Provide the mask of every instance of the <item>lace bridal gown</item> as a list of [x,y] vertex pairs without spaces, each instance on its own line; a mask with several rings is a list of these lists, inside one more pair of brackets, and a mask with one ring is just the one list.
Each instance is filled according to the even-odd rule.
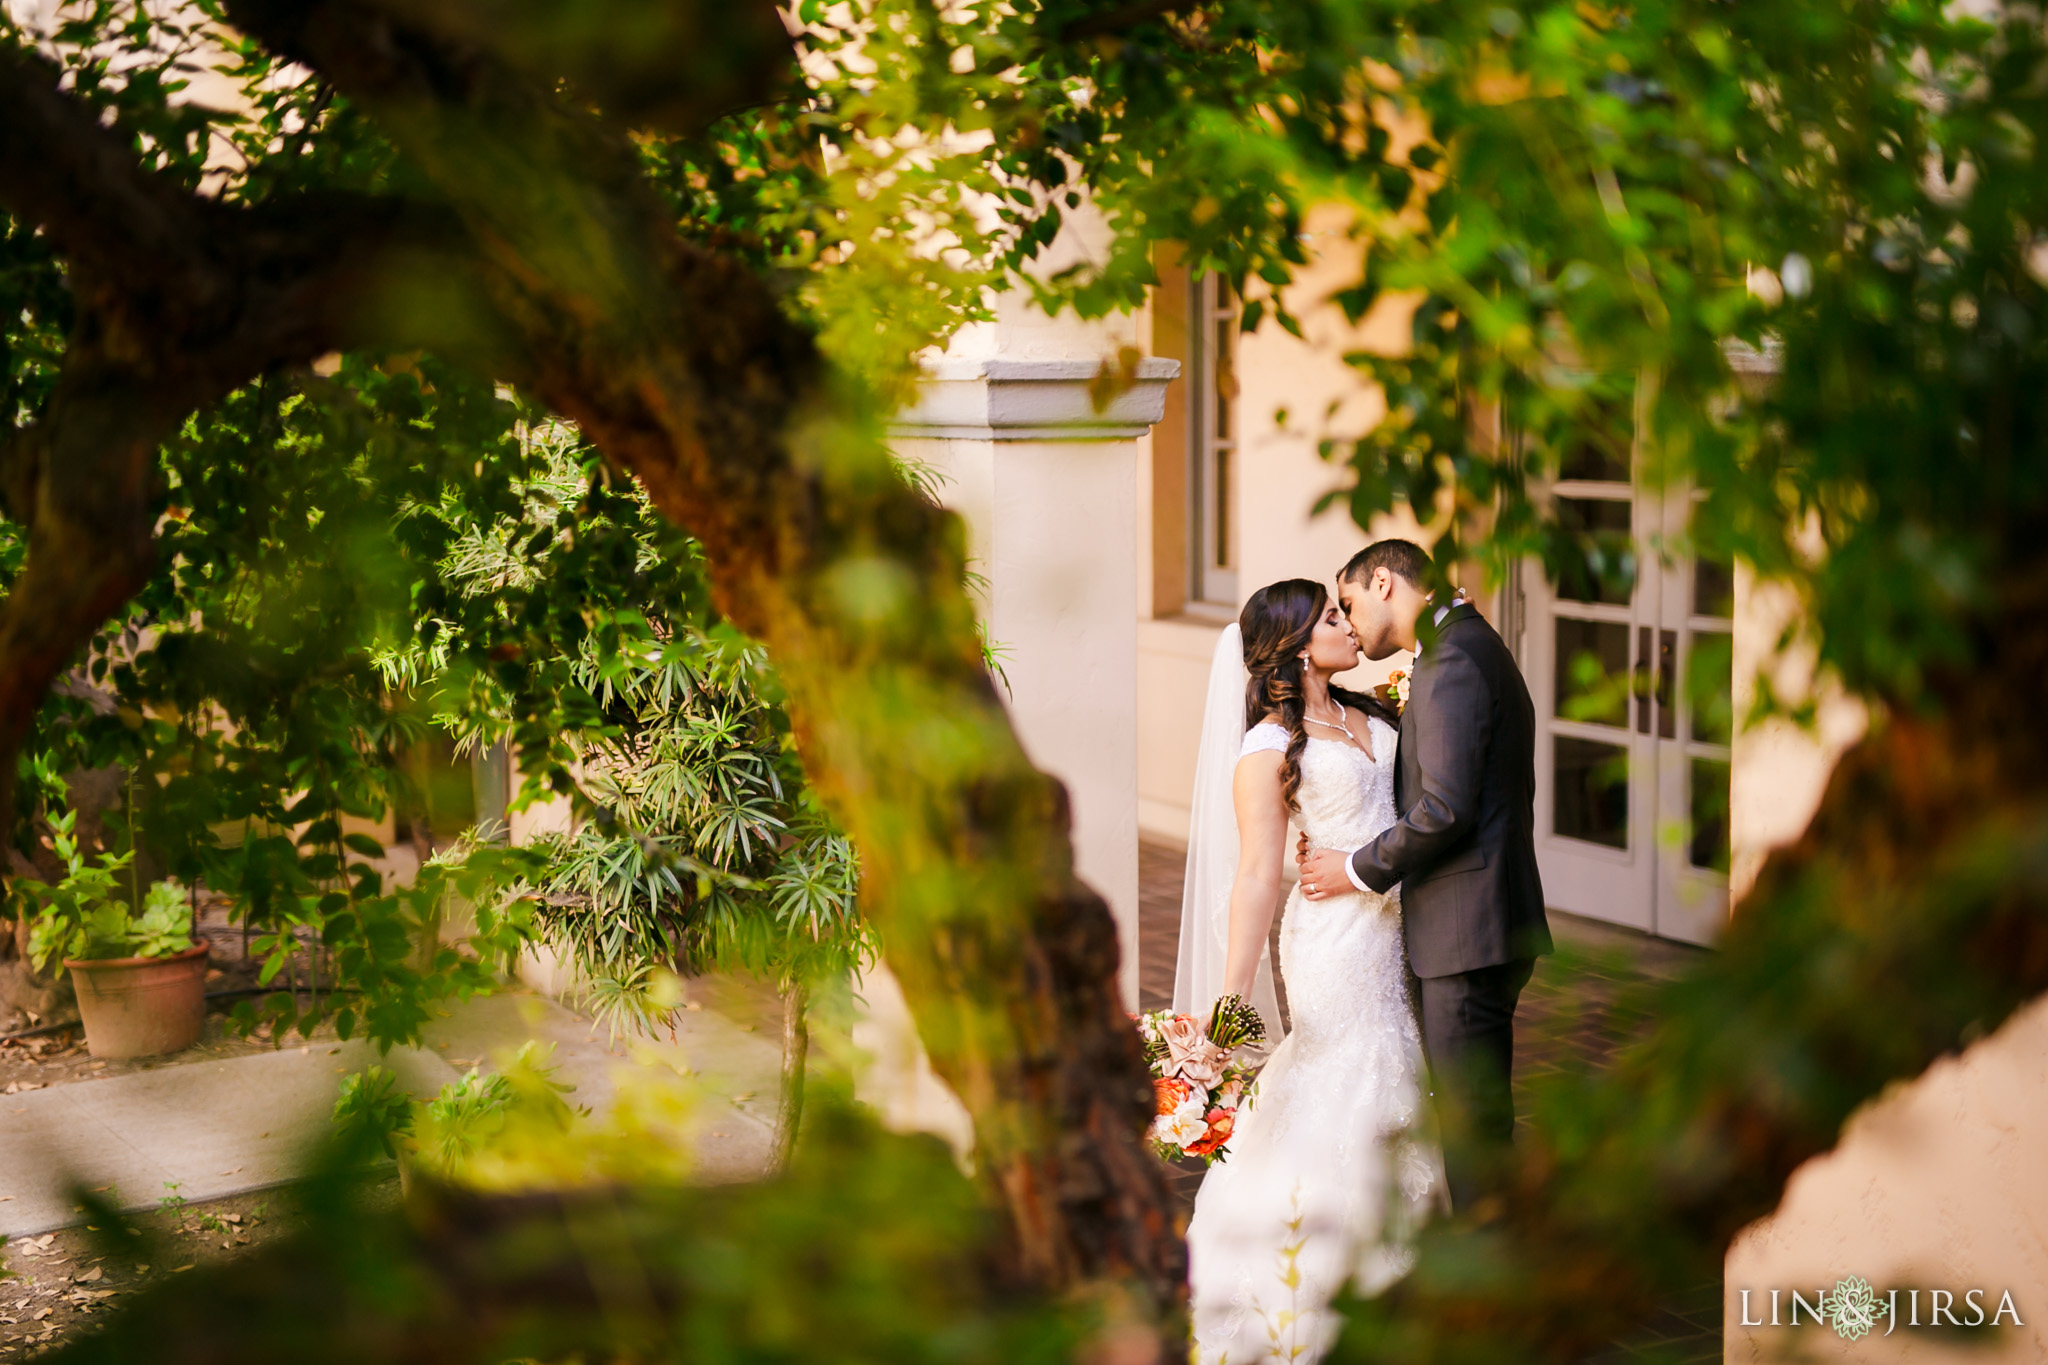
[[[1378,1293],[1409,1268],[1411,1234],[1440,1196],[1440,1156],[1424,1132],[1422,1040],[1409,1000],[1398,894],[1353,893],[1315,902],[1303,899],[1297,886],[1284,908],[1279,955],[1293,1026],[1259,1075],[1251,1104],[1241,1110],[1227,1160],[1210,1168],[1200,1189],[1188,1233],[1194,1334],[1199,1365],[1250,1365],[1263,1361],[1314,1361],[1333,1342],[1341,1323],[1326,1305],[1350,1281],[1364,1294]],[[1349,849],[1368,842],[1393,823],[1394,729],[1376,718],[1369,721],[1373,759],[1344,741],[1311,736],[1302,758],[1298,823],[1317,847]],[[1259,724],[1245,734],[1240,755],[1287,747],[1287,733],[1275,724]]]

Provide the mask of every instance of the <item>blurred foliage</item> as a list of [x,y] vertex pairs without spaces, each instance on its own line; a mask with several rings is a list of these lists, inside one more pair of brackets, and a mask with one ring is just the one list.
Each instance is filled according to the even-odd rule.
[[1635,439],[1643,484],[1703,489],[1690,521],[1653,548],[1745,564],[1797,587],[1821,661],[1857,692],[1928,705],[1926,669],[1971,662],[1966,622],[1992,608],[2007,529],[2040,517],[2045,463],[2036,452],[2041,343],[2043,202],[2026,165],[2042,127],[2041,40],[2026,18],[1999,25],[1929,5],[1757,7],[1661,0],[1609,7],[1489,3],[1349,6],[1406,148],[1374,184],[1345,179],[1363,268],[1335,297],[1355,318],[1377,307],[1412,310],[1410,349],[1351,358],[1387,394],[1387,417],[1360,439],[1327,438],[1322,449],[1356,473],[1347,499],[1359,523],[1404,501],[1449,533],[1438,549],[1480,557],[1496,571],[1531,554],[1561,578],[1633,576],[1604,537],[1541,496],[1543,481],[1602,465],[1626,478]]
[[[587,1144],[588,1125],[578,1128],[574,1145],[567,1141],[573,1125],[589,1111],[573,1109],[563,1098],[575,1088],[558,1081],[548,1058],[553,1048],[528,1041],[501,1071],[485,1072],[479,1063],[427,1100],[415,1100],[402,1089],[395,1073],[375,1064],[346,1077],[334,1108],[339,1142],[347,1147],[401,1157],[410,1172],[441,1181],[484,1187],[506,1188],[508,1173],[519,1173],[528,1187],[554,1180],[566,1146]],[[681,1161],[689,1148],[679,1128],[645,1144],[636,1175],[644,1177],[658,1170],[679,1176],[687,1167],[665,1164]],[[634,1095],[664,1088],[678,1113],[689,1112],[688,1094],[676,1086],[629,1086]],[[522,1154],[544,1152],[552,1162],[546,1180],[534,1179]]]
[[[1094,1300],[1048,1301],[1009,1286],[999,1227],[942,1142],[883,1133],[839,1095],[819,1106],[789,1171],[772,1181],[695,1189],[675,1179],[671,1143],[652,1141],[637,1117],[551,1141],[543,1191],[484,1196],[422,1177],[402,1210],[367,1195],[359,1173],[363,1147],[337,1146],[296,1195],[304,1226],[249,1258],[197,1268],[142,1296],[95,1335],[47,1354],[49,1361],[266,1362],[589,1360],[789,1363],[827,1360],[895,1365],[1036,1365],[1068,1360],[1105,1317]],[[674,1076],[633,1114],[668,1113],[679,1104]],[[519,1149],[514,1117],[476,1155]],[[110,1211],[99,1216],[110,1245],[134,1253]],[[581,1178],[563,1178],[572,1159]]]
[[[1405,504],[1443,535],[1438,556],[1505,567],[1532,558],[1595,597],[1633,582],[1639,549],[1551,504],[1543,487],[1564,472],[1636,462],[1647,486],[1700,490],[1688,525],[1648,549],[1742,564],[1794,587],[1821,664],[1890,709],[1872,757],[1847,765],[1816,841],[1779,865],[1708,968],[1656,995],[1657,1035],[1609,1075],[1546,1084],[1504,1224],[1434,1228],[1415,1276],[1354,1316],[1346,1351],[1419,1361],[1569,1358],[1668,1291],[1712,1277],[1734,1228],[1774,1205],[1784,1177],[1886,1083],[1993,1026],[2040,985],[2041,769],[2003,771],[1975,736],[2033,755],[2040,670],[2029,663],[2044,524],[2048,184],[2034,166],[2048,121],[2048,53],[2031,11],[1987,21],[1923,1],[1730,6],[1711,0],[1345,0],[1155,5],[800,1],[802,78],[788,96],[687,136],[635,128],[646,174],[690,237],[769,272],[839,366],[900,399],[921,352],[987,312],[998,283],[1092,314],[1141,302],[1160,240],[1238,288],[1246,327],[1297,328],[1312,305],[1409,319],[1406,349],[1350,357],[1387,412],[1365,435],[1318,429],[1358,523]],[[165,452],[164,572],[93,653],[94,683],[51,701],[24,777],[51,801],[58,772],[132,764],[164,798],[141,819],[175,871],[233,891],[288,958],[295,924],[334,946],[379,1039],[411,1037],[425,1000],[478,986],[540,916],[585,954],[855,951],[840,897],[849,864],[793,788],[768,673],[712,619],[691,549],[588,456],[536,449],[545,415],[426,356],[345,356],[333,375],[277,374],[196,418]],[[245,1309],[237,1330],[383,1359],[377,1332],[442,1331],[449,1359],[640,1350],[642,1332],[673,1323],[700,1358],[965,1358],[1026,1359],[1073,1344],[962,1307],[989,1301],[961,1278],[988,1243],[978,1203],[934,1150],[867,1135],[835,1108],[785,1181],[733,1192],[637,1192],[567,1226],[645,1283],[688,1285],[687,1311],[594,1292],[450,1325],[434,1239],[469,1232],[458,1200],[179,1290]],[[142,156],[232,201],[321,186],[432,191],[325,82],[220,29],[211,3],[164,14],[104,0],[54,37],[81,97],[122,118]],[[401,750],[436,720],[519,746],[530,796],[566,794],[596,843],[471,854],[391,893],[350,827],[396,800]],[[43,401],[71,321],[62,268],[36,234],[9,223],[0,239],[0,338],[15,421]],[[483,896],[489,881],[556,890],[480,916],[477,940],[419,969],[405,948],[448,882]],[[204,40],[226,44],[241,109],[174,101]],[[1313,298],[1288,293],[1319,205],[1317,248],[1337,261]],[[166,1296],[140,1318],[205,1341],[222,1327]],[[709,745],[733,771],[698,787],[678,779]],[[1628,701],[1598,667],[1577,676],[1594,707]],[[1103,228],[1054,240],[1086,200]],[[310,1317],[281,1285],[330,1287]],[[501,1113],[475,1088],[449,1112]],[[122,1324],[92,1351],[120,1360]]]

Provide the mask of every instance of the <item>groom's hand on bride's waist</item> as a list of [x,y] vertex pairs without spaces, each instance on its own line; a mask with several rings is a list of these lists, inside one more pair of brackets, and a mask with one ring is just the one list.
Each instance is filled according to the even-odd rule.
[[1309,848],[1305,834],[1298,845],[1297,856],[1304,898],[1318,900],[1350,892],[1355,889],[1348,870],[1349,852],[1338,850]]

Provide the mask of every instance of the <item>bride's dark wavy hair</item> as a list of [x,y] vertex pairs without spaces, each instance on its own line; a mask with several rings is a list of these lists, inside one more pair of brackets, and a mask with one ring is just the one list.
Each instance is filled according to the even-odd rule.
[[[1281,768],[1282,794],[1289,809],[1298,812],[1298,793],[1301,781],[1300,761],[1308,738],[1305,724],[1304,662],[1301,656],[1330,599],[1326,588],[1312,580],[1292,579],[1269,584],[1250,595],[1239,620],[1248,679],[1245,704],[1245,725],[1248,730],[1269,715],[1277,715],[1290,736]],[[1341,704],[1394,723],[1394,717],[1377,698],[1364,696],[1332,684],[1329,694]]]

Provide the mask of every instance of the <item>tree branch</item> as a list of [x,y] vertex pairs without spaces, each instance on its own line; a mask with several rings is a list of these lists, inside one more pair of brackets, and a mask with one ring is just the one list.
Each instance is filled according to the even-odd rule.
[[[0,201],[17,217],[40,226],[67,259],[96,267],[107,281],[142,293],[163,290],[165,266],[191,265],[189,243],[203,239],[219,206],[196,198],[141,165],[130,142],[102,124],[87,105],[61,90],[62,70],[33,52],[0,49]],[[200,284],[181,275],[174,282],[185,289]]]
[[[130,140],[60,88],[60,70],[33,54],[0,51],[0,207],[43,230],[66,257],[77,316],[53,394],[33,423],[0,441],[0,506],[31,533],[25,570],[0,608],[0,828],[10,824],[15,755],[49,686],[99,628],[142,586],[153,562],[154,449],[184,417],[268,370],[362,343],[422,344],[499,359],[466,235],[446,208],[359,195],[305,196],[251,207],[224,204],[195,195],[140,163]],[[432,307],[416,301],[419,282],[433,281]]]

